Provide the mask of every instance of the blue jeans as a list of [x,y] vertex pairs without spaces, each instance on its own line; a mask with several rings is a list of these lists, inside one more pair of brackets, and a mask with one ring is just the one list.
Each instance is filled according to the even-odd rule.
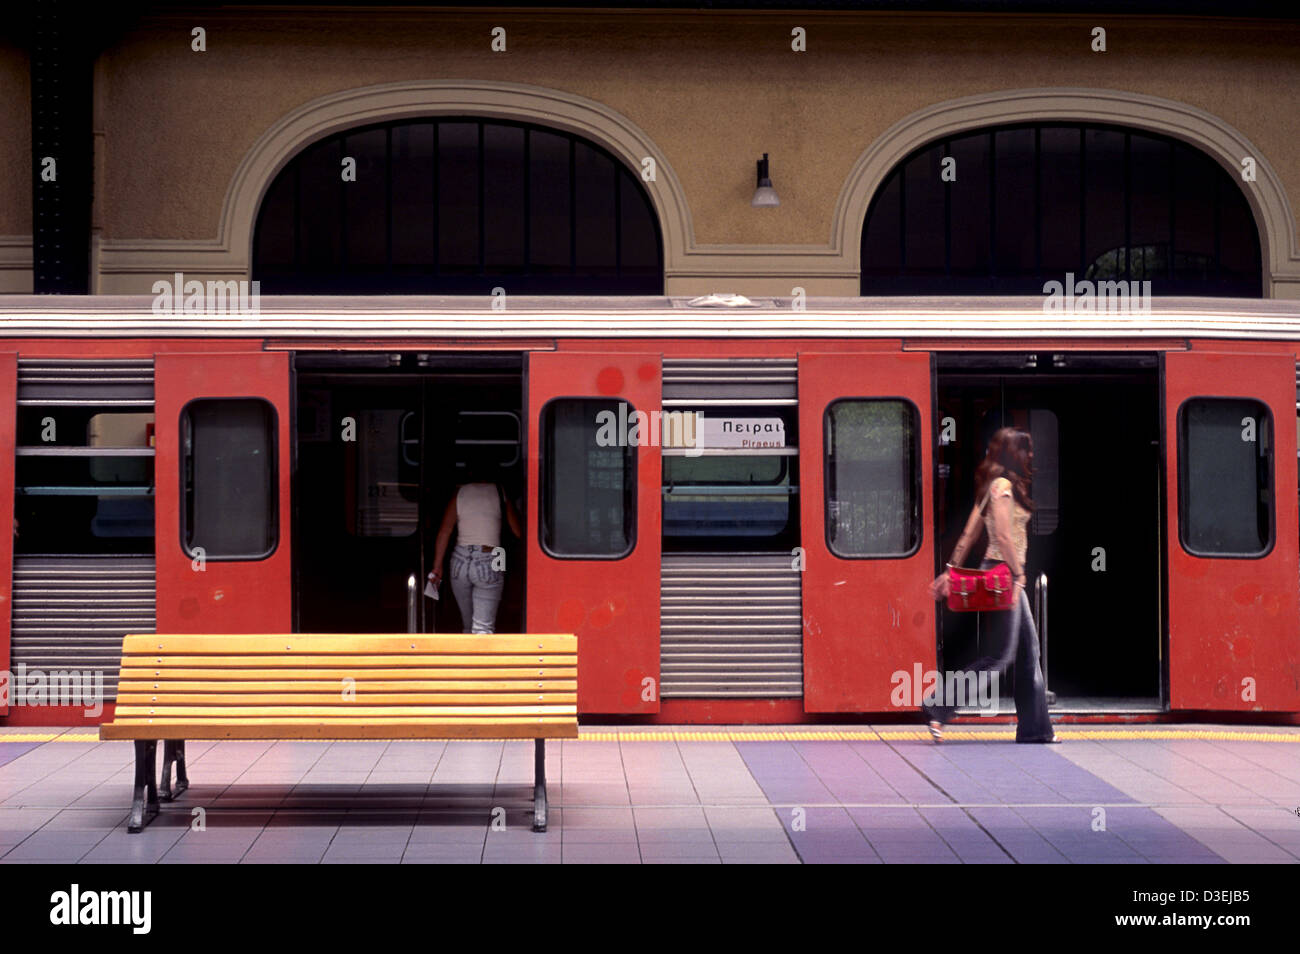
[[451,587],[461,613],[464,633],[491,634],[495,632],[495,621],[504,586],[505,571],[491,568],[495,555],[490,551],[483,551],[480,546],[458,545],[451,552]]
[[[1039,661],[1039,640],[1025,589],[1017,587],[1019,597],[1009,610],[983,613],[980,621],[987,627],[992,639],[992,645],[999,648],[995,655],[987,655],[973,662],[967,671],[976,673],[994,671],[1000,673],[999,682],[1014,662],[1016,675],[1015,706],[1017,717],[1016,742],[1048,742],[1054,733],[1048,709],[1045,684]],[[927,718],[945,723],[950,722],[955,712],[955,706],[925,706]],[[983,560],[980,569],[994,568],[1001,561]]]

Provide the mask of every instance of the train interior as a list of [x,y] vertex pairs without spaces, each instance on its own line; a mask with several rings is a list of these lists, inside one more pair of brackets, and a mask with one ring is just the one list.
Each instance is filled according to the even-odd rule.
[[[1159,368],[1155,355],[1014,354],[940,354],[937,359],[938,443],[936,456],[937,538],[944,555],[951,552],[973,504],[974,472],[994,431],[1009,424],[1028,430],[1035,441],[1034,513],[1029,528],[1027,594],[1036,614],[1052,712],[1158,712],[1164,699],[1162,613],[1163,479],[1160,438]],[[957,669],[991,650],[975,615],[940,610],[940,668]],[[964,563],[975,567],[988,538],[983,534]],[[1013,710],[1012,685],[999,694],[1003,711]]]
[[[444,353],[296,354],[297,437],[295,473],[295,627],[298,632],[373,633],[408,631],[409,577],[415,574],[415,631],[453,633],[463,630],[458,608],[445,579],[437,600],[424,596],[425,578],[432,567],[437,529],[471,455],[482,454],[495,463],[501,485],[523,515],[526,483],[523,447],[523,362],[520,353],[452,354]],[[505,528],[506,589],[497,617],[497,632],[524,631],[524,545]]]

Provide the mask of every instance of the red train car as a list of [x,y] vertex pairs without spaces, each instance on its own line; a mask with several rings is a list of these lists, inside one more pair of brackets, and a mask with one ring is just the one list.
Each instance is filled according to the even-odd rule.
[[[8,298],[0,326],[0,507],[13,507],[15,534],[0,556],[0,668],[10,672],[3,723],[79,725],[109,714],[124,632],[390,632],[458,630],[452,599],[410,601],[408,581],[429,571],[438,519],[470,451],[487,451],[526,520],[525,538],[506,550],[508,584],[497,630],[577,632],[581,714],[676,722],[792,722],[889,716],[914,710],[909,679],[968,660],[980,647],[978,617],[948,613],[926,594],[971,505],[973,472],[990,433],[1008,422],[1030,429],[1037,444],[1029,564],[1055,713],[1075,717],[1158,718],[1173,712],[1251,712],[1290,722],[1300,710],[1300,580],[1296,412],[1300,306],[1283,301],[1157,300],[1148,315],[1044,315],[1042,299],[845,299],[698,309],[679,299],[513,299],[503,311],[484,299],[262,299],[258,315],[152,314],[149,298]],[[68,703],[68,683],[98,678],[110,708]]]

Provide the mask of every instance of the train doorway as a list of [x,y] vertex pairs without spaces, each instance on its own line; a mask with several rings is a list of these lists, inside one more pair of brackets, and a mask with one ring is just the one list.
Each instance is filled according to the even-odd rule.
[[[408,631],[409,579],[414,573],[416,627],[419,632],[461,632],[462,620],[448,581],[444,580],[438,601],[424,596],[425,577],[432,567],[436,534],[446,506],[461,481],[472,453],[490,457],[506,494],[524,514],[525,475],[522,448],[522,356],[517,354],[300,353],[295,356],[297,423],[294,483],[295,631],[317,633],[392,633]],[[502,542],[507,566],[506,587],[495,624],[498,632],[524,631],[525,546],[503,529]]]
[[[1161,711],[1166,702],[1162,550],[1164,531],[1158,362],[1155,355],[1042,353],[938,354],[937,363],[936,533],[944,559],[952,551],[973,502],[975,470],[995,429],[1011,425],[1030,431],[1034,439],[1036,475],[1030,492],[1036,507],[1029,527],[1028,594],[1040,621],[1040,641],[1054,713]],[[977,615],[940,610],[938,628],[941,669],[957,669],[986,652]],[[987,541],[986,533],[964,562],[974,567]],[[1011,686],[1001,693],[1003,711],[1013,711]]]

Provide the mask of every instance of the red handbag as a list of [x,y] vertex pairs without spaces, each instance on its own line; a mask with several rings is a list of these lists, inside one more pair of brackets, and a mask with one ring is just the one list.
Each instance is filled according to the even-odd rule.
[[974,570],[957,567],[948,567],[950,590],[947,600],[948,609],[958,612],[1009,610],[1015,601],[1014,584],[1009,566],[1003,562],[987,570]]

